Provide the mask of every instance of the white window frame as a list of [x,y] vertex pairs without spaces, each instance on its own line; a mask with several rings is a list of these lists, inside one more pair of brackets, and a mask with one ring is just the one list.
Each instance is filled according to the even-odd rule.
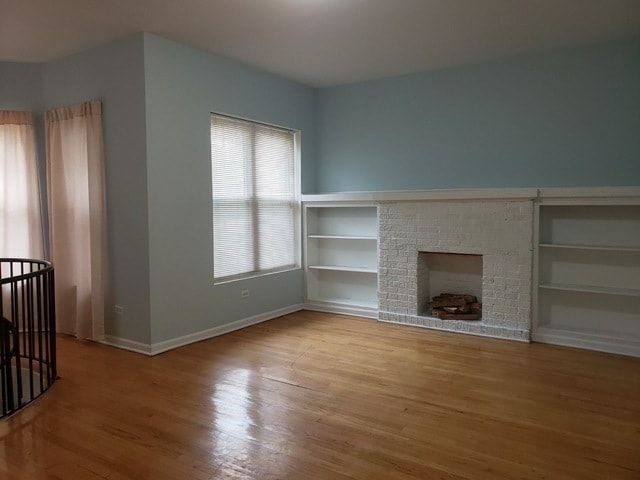
[[[295,263],[267,269],[257,269],[233,275],[217,277],[215,270],[215,228],[213,214],[217,202],[213,188],[214,175],[213,154],[213,141],[210,146],[212,153],[211,157],[212,193],[212,245],[214,258],[212,264],[214,285],[227,283],[245,279],[300,269],[301,265],[301,177],[300,173],[301,143],[301,132],[298,130],[232,115],[216,112],[210,112],[210,131],[213,127],[213,120],[216,116],[260,126],[288,131],[293,134],[294,184],[294,196],[292,202],[294,230],[293,234],[294,246],[293,258]],[[246,198],[252,206],[252,210],[254,222],[254,227],[257,227],[256,214],[258,207],[254,191],[253,195]],[[259,244],[254,243],[254,252],[260,249]],[[256,268],[256,258],[254,257],[253,262]]]

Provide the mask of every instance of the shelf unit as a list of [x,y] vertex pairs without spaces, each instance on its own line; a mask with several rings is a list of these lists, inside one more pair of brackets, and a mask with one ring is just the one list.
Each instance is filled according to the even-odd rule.
[[377,318],[378,301],[377,296],[378,287],[377,264],[377,206],[366,203],[348,203],[304,202],[305,244],[305,266],[306,294],[305,305],[308,309],[345,313],[373,318]]
[[575,203],[542,201],[536,208],[536,222],[537,230],[535,246],[534,293],[535,310],[532,337],[535,341],[580,347],[616,353],[640,356],[640,205],[632,203]]

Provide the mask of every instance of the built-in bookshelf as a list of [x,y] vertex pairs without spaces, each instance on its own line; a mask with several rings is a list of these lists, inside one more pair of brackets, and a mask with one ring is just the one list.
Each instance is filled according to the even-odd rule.
[[305,233],[305,249],[306,307],[312,309],[347,313],[377,318],[377,278],[378,253],[377,248],[377,208],[371,205],[304,203]]
[[537,341],[582,347],[640,356],[640,205],[628,204],[546,204],[542,201],[537,210],[538,232],[536,245],[537,279],[534,295],[537,301],[537,314],[534,320],[532,338]]

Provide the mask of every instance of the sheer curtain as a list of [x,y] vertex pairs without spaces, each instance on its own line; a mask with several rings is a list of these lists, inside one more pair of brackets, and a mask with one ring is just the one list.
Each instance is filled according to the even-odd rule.
[[102,131],[102,108],[99,100],[66,107],[46,112],[47,181],[49,208],[51,255],[55,266],[56,316],[59,331],[85,339],[100,340],[104,338],[105,221],[103,136]]
[[0,111],[0,257],[28,258],[43,259],[43,236],[35,142],[33,118],[31,112]]

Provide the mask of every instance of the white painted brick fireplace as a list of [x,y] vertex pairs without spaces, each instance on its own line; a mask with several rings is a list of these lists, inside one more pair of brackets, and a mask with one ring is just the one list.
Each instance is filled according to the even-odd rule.
[[[532,200],[475,199],[471,200],[440,200],[385,202],[379,203],[379,276],[378,283],[379,319],[383,321],[465,333],[525,341],[530,341],[531,326],[532,249],[533,205]],[[442,320],[424,315],[423,304],[429,299],[417,297],[421,289],[419,275],[419,252],[482,255],[482,317],[480,321]]]

